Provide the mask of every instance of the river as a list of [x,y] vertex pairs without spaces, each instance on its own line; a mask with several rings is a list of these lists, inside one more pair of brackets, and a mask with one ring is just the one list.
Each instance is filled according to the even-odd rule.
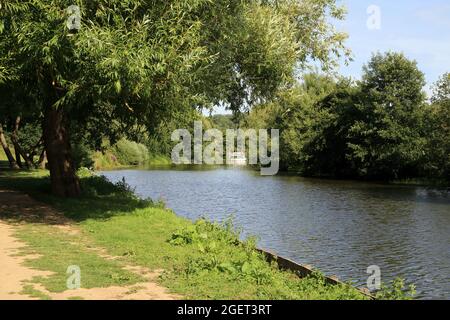
[[308,179],[295,176],[261,177],[258,172],[243,169],[222,167],[206,170],[125,170],[101,172],[110,180],[115,182],[124,178],[134,188],[139,196],[162,200],[179,215],[193,220],[204,217],[217,221],[222,221],[233,214],[236,226],[244,228],[244,235],[254,235],[259,238],[258,245],[303,264],[313,265],[328,275],[336,275],[343,281],[354,281],[356,285],[365,285],[368,277],[367,268],[374,265],[379,266],[383,283],[397,277],[405,278],[408,283],[415,283],[419,299],[450,299],[450,191],[431,188],[408,186],[399,186],[360,182]]

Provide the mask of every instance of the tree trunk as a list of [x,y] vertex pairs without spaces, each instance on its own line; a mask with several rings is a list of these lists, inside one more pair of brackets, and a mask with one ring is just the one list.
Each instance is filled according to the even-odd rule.
[[80,185],[71,156],[71,149],[70,145],[67,119],[63,108],[57,109],[51,105],[46,108],[44,115],[43,128],[44,143],[48,162],[48,167],[50,171],[52,194],[63,197],[75,197],[80,195]]
[[1,124],[0,125],[0,142],[4,150],[9,162],[10,166],[10,168],[15,169],[20,169],[13,155],[10,150],[3,132],[3,128]]
[[15,148],[15,156],[17,164],[20,168],[23,168],[23,165],[21,159],[20,153],[16,147]]
[[11,139],[13,143],[15,150],[16,156],[16,160],[19,166],[22,168],[21,157],[23,158],[26,164],[29,169],[34,168],[34,164],[33,164],[32,160],[24,151],[21,147],[18,138],[18,132],[21,120],[21,116],[17,116],[16,119],[13,133],[12,134]]
[[45,149],[46,148],[44,148],[41,153],[40,158],[39,156],[38,166],[39,168],[44,169],[46,168],[45,164],[47,160]]

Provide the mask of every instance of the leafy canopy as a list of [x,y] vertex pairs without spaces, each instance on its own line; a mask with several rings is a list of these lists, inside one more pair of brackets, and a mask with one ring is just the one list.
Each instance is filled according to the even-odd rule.
[[[247,0],[155,0],[151,1],[137,0],[0,0],[0,30],[2,37],[0,44],[0,83],[9,89],[2,93],[2,102],[15,104],[11,92],[22,91],[29,100],[23,104],[31,108],[40,108],[48,104],[65,108],[71,115],[71,119],[81,129],[94,122],[95,130],[111,134],[116,131],[124,132],[137,125],[156,126],[162,118],[177,110],[195,107],[210,107],[222,103],[236,110],[272,96],[281,87],[293,80],[295,67],[304,67],[313,59],[323,63],[324,68],[331,68],[340,56],[348,53],[343,45],[345,35],[332,29],[328,17],[343,19],[344,12],[333,0],[277,1]],[[66,26],[70,14],[67,9],[72,4],[79,5],[81,14],[81,29],[72,35]]]

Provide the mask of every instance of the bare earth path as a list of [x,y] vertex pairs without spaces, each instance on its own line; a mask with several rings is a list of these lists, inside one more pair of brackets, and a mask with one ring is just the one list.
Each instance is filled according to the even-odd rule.
[[[47,276],[52,273],[33,269],[23,265],[25,261],[37,257],[17,255],[26,245],[13,236],[18,227],[17,223],[7,222],[21,219],[21,223],[32,222],[44,223],[64,230],[69,233],[78,233],[77,227],[61,214],[49,206],[38,202],[25,194],[18,192],[0,189],[0,300],[31,299],[33,298],[22,293],[26,282],[37,276]],[[169,300],[180,298],[168,293],[166,289],[155,282],[161,271],[151,271],[141,267],[129,266],[126,269],[144,277],[145,282],[123,287],[118,286],[99,288],[68,290],[61,293],[53,293],[46,290],[43,286],[36,284],[33,288],[53,299],[62,300],[72,298],[81,298],[89,300],[133,299],[138,300]],[[100,247],[97,254],[105,259],[116,259],[105,254]],[[8,220],[2,219],[6,217]]]
[[20,256],[15,256],[24,245],[17,241],[13,236],[13,227],[6,224],[0,221],[0,300],[31,299],[28,296],[20,294],[23,288],[22,285],[23,281],[30,280],[35,276],[48,275],[44,272],[31,269],[23,266],[26,257]]

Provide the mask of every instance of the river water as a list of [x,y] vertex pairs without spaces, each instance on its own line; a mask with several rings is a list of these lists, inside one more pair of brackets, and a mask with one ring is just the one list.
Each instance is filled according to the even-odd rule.
[[125,178],[140,197],[150,197],[155,200],[162,199],[179,215],[193,220],[204,217],[220,222],[233,214],[236,226],[242,227],[245,235],[255,235],[259,238],[258,245],[303,264],[313,265],[328,275],[337,275],[341,280],[354,281],[356,285],[365,285],[368,277],[367,268],[374,265],[379,266],[383,283],[400,276],[415,285],[420,299],[450,299],[450,191],[423,187],[398,186],[359,182],[310,179],[293,176],[261,177],[258,172],[236,168],[216,168],[209,170],[127,170],[101,172],[109,179],[114,182]]

